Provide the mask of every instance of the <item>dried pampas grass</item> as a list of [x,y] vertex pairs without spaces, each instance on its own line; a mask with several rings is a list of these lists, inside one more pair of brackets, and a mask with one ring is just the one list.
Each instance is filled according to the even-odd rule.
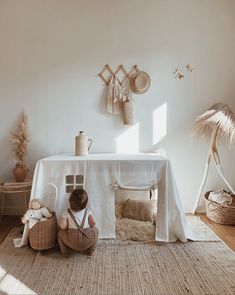
[[230,108],[226,104],[220,103],[216,103],[208,110],[201,115],[196,118],[194,127],[192,131],[193,135],[199,135],[205,138],[211,138],[213,132],[217,129],[217,137],[220,142],[226,141],[230,147],[234,143],[235,131],[235,115]]
[[13,156],[16,162],[16,165],[21,166],[25,166],[24,159],[28,149],[28,145],[30,138],[28,128],[28,118],[27,114],[23,111],[21,114],[18,127],[18,131],[15,133],[11,133],[11,136],[12,142],[14,146],[13,152]]

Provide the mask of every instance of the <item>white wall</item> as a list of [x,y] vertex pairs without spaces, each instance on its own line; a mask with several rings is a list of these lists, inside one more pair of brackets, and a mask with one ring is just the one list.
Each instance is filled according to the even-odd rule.
[[[191,210],[201,178],[204,162],[207,152],[207,143],[200,141],[191,142],[190,133],[194,118],[217,101],[228,103],[235,111],[235,0],[127,0],[112,1],[56,0],[39,1],[25,0],[0,0],[0,150],[0,179],[10,179],[12,165],[9,132],[13,128],[17,117],[23,108],[29,114],[31,138],[27,160],[32,173],[37,160],[48,155],[73,151],[74,137],[80,130],[85,130],[93,140],[92,152],[115,152],[115,139],[129,128],[123,125],[120,120],[103,113],[103,85],[97,74],[107,62],[112,67],[122,64],[128,68],[135,64],[150,74],[152,81],[151,89],[145,94],[135,96],[135,117],[140,127],[140,152],[154,151],[159,145],[166,150],[171,160],[186,212]],[[167,135],[161,142],[154,146],[152,141],[152,114],[155,109],[167,102]],[[235,168],[234,150],[221,149],[225,170],[230,181],[235,186],[234,172]],[[183,68],[186,63],[192,64],[195,69],[192,73],[186,74],[183,80],[174,79],[173,72],[176,66]],[[222,185],[215,173],[211,174],[209,187],[214,188]]]

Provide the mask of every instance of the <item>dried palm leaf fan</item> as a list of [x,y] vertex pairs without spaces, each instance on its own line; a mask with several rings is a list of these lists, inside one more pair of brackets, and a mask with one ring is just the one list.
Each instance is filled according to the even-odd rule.
[[225,177],[221,165],[219,154],[217,148],[217,140],[221,142],[227,142],[230,148],[234,142],[235,136],[235,115],[227,105],[222,103],[217,103],[208,110],[198,117],[196,118],[194,127],[193,132],[194,135],[199,135],[203,137],[211,139],[207,160],[201,185],[197,196],[196,203],[194,208],[193,213],[195,213],[204,187],[207,179],[209,168],[210,163],[211,159],[213,159],[218,172],[221,177],[233,194],[235,194],[235,191],[228,182]]

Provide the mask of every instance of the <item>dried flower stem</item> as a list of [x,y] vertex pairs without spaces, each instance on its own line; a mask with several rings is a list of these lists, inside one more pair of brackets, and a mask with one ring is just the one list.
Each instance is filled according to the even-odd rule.
[[21,115],[18,128],[18,132],[16,133],[12,133],[11,135],[12,141],[14,145],[13,155],[16,162],[16,165],[21,166],[25,166],[24,158],[27,153],[29,140],[30,140],[28,129],[28,118],[27,114],[23,111]]

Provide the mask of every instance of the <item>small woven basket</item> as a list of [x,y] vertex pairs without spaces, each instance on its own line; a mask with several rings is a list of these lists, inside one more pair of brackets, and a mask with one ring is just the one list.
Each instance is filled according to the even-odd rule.
[[44,250],[49,249],[55,246],[57,242],[57,236],[58,228],[56,215],[53,211],[53,216],[49,219],[45,221],[40,221],[35,224],[30,230],[29,228],[29,242],[31,247],[36,250]]
[[209,195],[211,191],[209,191],[203,196],[205,197],[206,207],[206,216],[211,220],[216,223],[226,225],[235,225],[235,195],[231,195],[233,196],[233,199],[230,205],[222,205],[210,200],[208,200]]
[[123,121],[125,125],[132,125],[134,124],[133,109],[133,101],[131,100],[129,101],[127,101],[123,103]]

